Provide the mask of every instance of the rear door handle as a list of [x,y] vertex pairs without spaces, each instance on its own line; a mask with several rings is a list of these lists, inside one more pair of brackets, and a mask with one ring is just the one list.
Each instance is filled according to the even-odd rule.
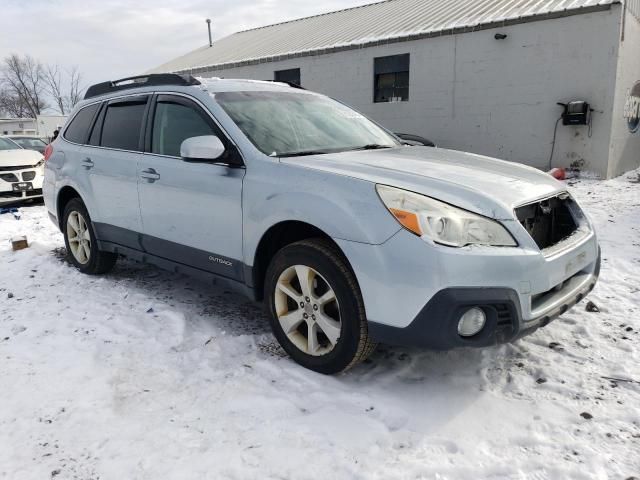
[[150,168],[140,172],[140,177],[143,178],[147,179],[149,183],[153,183],[161,178],[159,174],[152,168]]
[[89,158],[85,158],[81,163],[81,164],[84,168],[88,170],[94,167],[94,162]]

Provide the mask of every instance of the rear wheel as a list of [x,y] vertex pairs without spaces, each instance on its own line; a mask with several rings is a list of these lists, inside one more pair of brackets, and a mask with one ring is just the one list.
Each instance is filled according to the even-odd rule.
[[63,220],[63,232],[69,260],[81,271],[88,274],[102,274],[107,272],[112,269],[115,264],[117,259],[117,255],[109,252],[104,252],[99,250],[90,216],[83,202],[78,198],[74,198],[68,202],[64,209]]
[[268,268],[265,286],[265,297],[268,303],[273,332],[284,349],[296,362],[309,369],[326,374],[333,374],[346,370],[368,357],[375,347],[368,337],[367,323],[360,291],[356,280],[341,254],[329,243],[320,239],[313,239],[292,244],[277,252]]

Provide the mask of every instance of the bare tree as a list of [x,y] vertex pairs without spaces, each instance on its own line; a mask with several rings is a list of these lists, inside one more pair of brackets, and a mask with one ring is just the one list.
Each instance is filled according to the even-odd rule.
[[83,90],[81,83],[82,77],[77,66],[65,71],[56,64],[43,64],[29,55],[23,56],[12,54],[0,64],[0,111],[5,111],[8,115],[34,118],[48,108],[47,98],[52,101],[55,109],[63,115],[67,115],[82,98]]
[[45,99],[46,90],[45,92],[44,72],[42,64],[28,55],[22,57],[15,54],[5,58],[4,63],[2,83],[4,88],[11,96],[20,100],[26,107],[33,118],[40,114],[47,106]]
[[62,87],[62,81],[59,67],[56,63],[55,65],[48,65],[44,67],[43,74],[44,81],[46,85],[47,91],[55,103],[60,113],[64,116],[66,108],[66,102]]
[[[82,99],[81,74],[76,66],[67,71],[64,81],[59,67],[56,63],[55,65],[46,65],[44,69],[44,80],[47,86],[47,91],[55,103],[60,114],[64,115],[71,111],[75,105]],[[65,81],[68,82],[66,90],[62,85]]]
[[24,118],[30,116],[30,110],[22,99],[6,89],[0,89],[0,116],[8,116],[14,118]]
[[84,88],[81,85],[82,76],[77,66],[73,66],[68,72],[69,81],[68,108],[69,112],[76,104],[83,99]]

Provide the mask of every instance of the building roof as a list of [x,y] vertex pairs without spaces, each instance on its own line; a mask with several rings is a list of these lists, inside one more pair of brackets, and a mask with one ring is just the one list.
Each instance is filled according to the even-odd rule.
[[18,122],[22,123],[27,122],[33,122],[36,120],[33,118],[17,118],[11,117],[9,118],[0,118],[0,122],[13,123]]
[[151,72],[187,72],[196,73],[303,56],[315,55],[356,48],[478,30],[543,19],[609,9],[621,0],[388,0],[380,2],[239,32],[216,41],[211,48],[207,45],[158,67]]

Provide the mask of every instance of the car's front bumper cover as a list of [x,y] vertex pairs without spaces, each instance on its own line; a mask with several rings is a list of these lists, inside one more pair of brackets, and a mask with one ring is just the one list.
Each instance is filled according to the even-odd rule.
[[[17,167],[13,170],[7,170],[5,169],[0,172],[0,205],[6,205],[23,201],[42,197],[43,174],[41,167]],[[30,189],[25,191],[14,191],[13,184],[26,183],[30,185]]]
[[[549,300],[541,315],[528,320],[523,319],[518,293],[514,290],[506,288],[447,288],[434,295],[409,326],[401,328],[370,322],[369,333],[373,340],[393,345],[414,346],[439,350],[445,350],[461,347],[484,347],[513,341],[530,334],[538,329],[547,325],[583,299],[594,288],[600,273],[601,257],[599,256],[591,271],[583,271],[566,281],[564,287],[549,294]],[[468,338],[460,336],[457,330],[459,320],[463,313],[473,307],[481,307],[486,316],[486,324],[479,334]]]

